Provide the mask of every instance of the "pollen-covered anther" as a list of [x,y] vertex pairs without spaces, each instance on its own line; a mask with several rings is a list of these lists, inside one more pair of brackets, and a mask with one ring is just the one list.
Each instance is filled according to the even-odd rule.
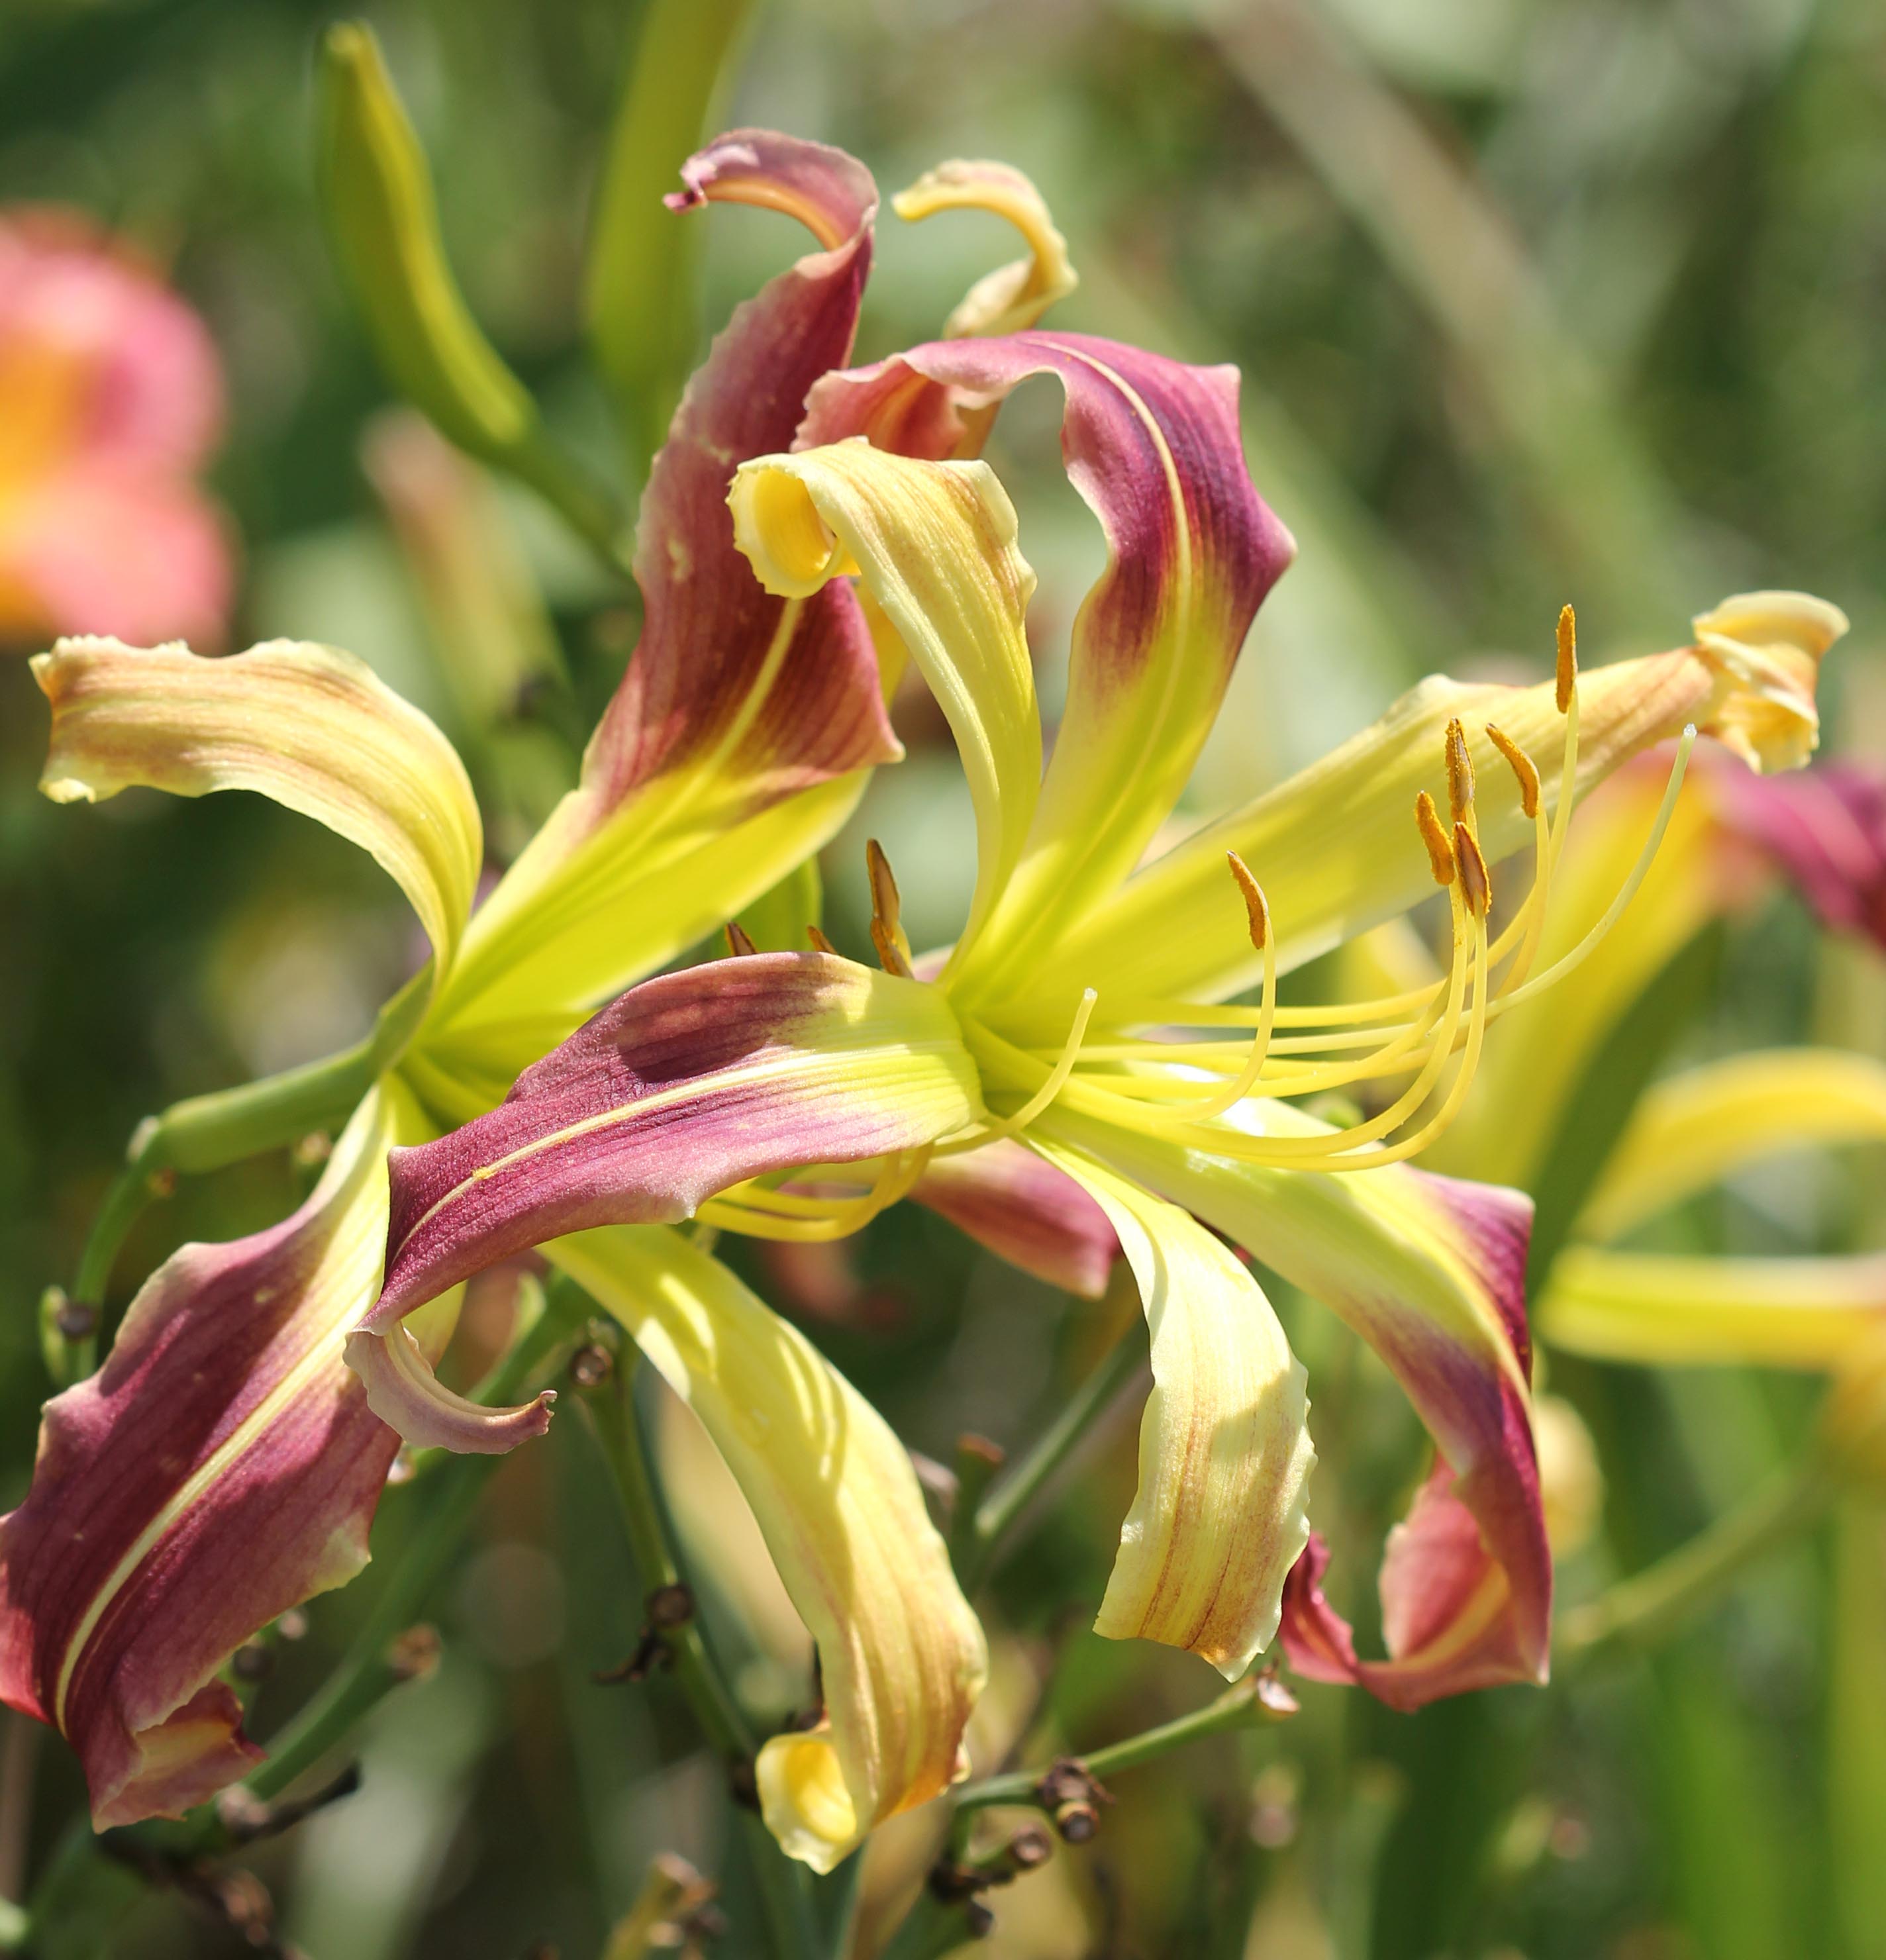
[[1462,721],[1455,718],[1448,724],[1445,740],[1445,757],[1451,821],[1457,826],[1472,824],[1474,791],[1474,772]]
[[1247,912],[1251,940],[1255,950],[1264,952],[1270,935],[1270,915],[1267,901],[1261,888],[1240,855],[1234,851],[1226,851],[1228,865],[1243,897]]
[[724,931],[730,954],[733,956],[748,956],[756,953],[757,948],[751,937],[736,920],[726,922]]
[[822,953],[836,956],[838,950],[833,943],[816,924],[808,924],[806,929],[808,939],[814,950]]
[[901,926],[901,898],[889,861],[877,839],[871,838],[867,842],[867,864],[873,905],[871,936],[884,971],[908,978],[913,976],[909,944]]
[[1516,778],[1522,813],[1529,820],[1537,817],[1540,805],[1541,785],[1538,768],[1525,751],[1494,724],[1485,724],[1485,734],[1508,763]]
[[1576,617],[1573,607],[1569,603],[1562,606],[1557,625],[1556,702],[1559,713],[1566,714],[1571,703],[1577,677],[1576,638]]
[[1458,865],[1463,901],[1470,915],[1477,919],[1486,917],[1491,901],[1490,874],[1477,842],[1464,823],[1455,823],[1452,842],[1453,851]]
[[1452,885],[1456,871],[1455,853],[1433,799],[1426,791],[1417,794],[1415,809],[1417,825],[1429,854],[1432,871],[1436,883],[1444,887]]

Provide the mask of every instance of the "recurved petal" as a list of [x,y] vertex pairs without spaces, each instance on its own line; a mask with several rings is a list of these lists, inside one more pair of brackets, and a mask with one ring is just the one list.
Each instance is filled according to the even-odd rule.
[[948,209],[982,209],[1007,218],[1020,231],[1030,250],[1028,256],[999,268],[978,281],[946,322],[945,333],[950,338],[994,336],[1018,332],[1032,327],[1048,307],[1073,291],[1079,283],[1065,244],[1038,190],[1024,173],[1001,162],[953,160],[938,165],[892,200],[898,218],[915,222]]
[[[766,132],[741,130],[720,138],[684,167],[683,207],[724,200],[763,205],[799,218],[820,245],[736,311],[685,393],[643,496],[634,562],[645,622],[626,676],[586,751],[582,778],[480,910],[438,1021],[465,1024],[556,1006],[587,1010],[652,969],[771,886],[841,824],[863,786],[861,772],[902,754],[885,711],[876,657],[854,595],[841,583],[806,597],[781,598],[761,588],[736,549],[726,490],[739,463],[789,447],[813,382],[848,357],[870,259],[876,196],[868,172],[839,151]],[[729,830],[785,800],[806,800],[806,816],[780,827],[795,855],[765,854],[774,832],[759,832],[733,872],[698,862]],[[684,907],[650,893],[647,881],[668,877],[692,890]]]
[[1737,1055],[1701,1064],[1652,1087],[1640,1101],[1621,1138],[1609,1157],[1578,1222],[1578,1236],[1599,1242],[1615,1239],[1648,1218],[1767,1156],[1799,1147],[1837,1146],[1886,1140],[1886,1065],[1864,1055],[1830,1049],[1793,1048]]
[[913,1185],[908,1196],[942,1216],[1010,1263],[1052,1286],[1092,1299],[1102,1297],[1121,1246],[1105,1211],[1078,1182],[1023,1144],[1005,1138],[972,1152],[934,1159]]
[[1711,713],[1709,731],[1741,756],[1751,768],[1764,772],[1797,768],[1805,763],[1818,744],[1819,725],[1816,694],[1819,660],[1849,629],[1849,621],[1838,607],[1803,593],[1769,590],[1733,596],[1693,620],[1697,650],[1730,685]]
[[1256,1280],[1231,1251],[1186,1214],[1079,1152],[1046,1144],[1051,1161],[1088,1189],[1108,1216],[1135,1274],[1150,1334],[1153,1383],[1140,1430],[1139,1484],[1095,1627],[1106,1638],[1150,1638],[1197,1653],[1231,1680],[1239,1678],[1276,1634],[1283,1582],[1307,1543],[1308,1481],[1315,1456],[1308,1433],[1306,1377]]
[[674,1222],[689,1216],[703,1199],[742,1179],[806,1163],[848,1162],[921,1147],[974,1121],[981,1112],[977,1075],[947,1003],[937,988],[867,969],[833,956],[810,952],[724,959],[660,977],[628,992],[519,1078],[505,1102],[435,1144],[394,1152],[386,1288],[365,1325],[381,1332],[412,1309],[495,1261],[549,1239],[604,1223]]
[[[1490,864],[1527,845],[1532,833],[1511,773],[1482,730],[1491,721],[1538,764],[1547,809],[1557,803],[1563,727],[1552,683],[1528,688],[1457,682],[1438,676],[1422,682],[1378,721],[1316,764],[1202,831],[1136,876],[1043,961],[1031,984],[1045,1025],[1063,1029],[1083,987],[1095,985],[1105,998],[1222,999],[1261,977],[1240,905],[1226,902],[1224,855],[1234,849],[1259,876],[1271,905],[1281,969],[1296,966],[1416,902],[1432,886],[1428,861],[1410,815],[1417,792],[1435,787],[1445,729],[1456,718],[1465,724],[1480,791],[1476,803],[1483,853]],[[1814,655],[1799,646],[1754,647],[1713,630],[1703,643],[1581,673],[1579,788],[1587,790],[1633,756],[1693,722],[1701,731],[1749,744],[1762,767],[1786,765],[1808,736]],[[1783,712],[1773,696],[1786,694],[1798,737],[1754,743],[1746,731]]]
[[[1475,1517],[1490,1555],[1507,1573],[1515,1601],[1515,1634],[1528,1665],[1544,1678],[1552,1575],[1530,1421],[1530,1352],[1523,1291],[1532,1205],[1520,1192],[1443,1178],[1401,1166],[1338,1175],[1271,1169],[1233,1163],[1057,1111],[1038,1125],[1069,1136],[1246,1248],[1262,1263],[1331,1308],[1367,1340],[1401,1384],[1458,1480],[1458,1496]],[[1291,1107],[1245,1104],[1226,1122],[1296,1134],[1321,1128]]]
[[845,572],[857,572],[923,674],[949,720],[968,778],[977,821],[979,870],[962,943],[972,940],[1012,878],[1035,806],[1041,772],[1041,733],[1024,620],[1035,576],[1017,549],[1015,511],[994,473],[981,462],[928,461],[891,454],[853,439],[743,464],[730,495],[736,539],[763,587],[784,597],[816,596]]
[[350,1577],[367,1558],[367,1528],[399,1439],[374,1415],[342,1355],[342,1338],[373,1297],[385,1238],[386,1147],[414,1118],[390,1087],[371,1096],[347,1128],[309,1202],[281,1224],[232,1244],[185,1246],[151,1278],[132,1304],[103,1370],[47,1405],[32,1486],[24,1503],[0,1525],[0,1693],[11,1706],[58,1726],[82,1757],[98,1828],[181,1812],[246,1772],[262,1756],[243,1735],[236,1698],[215,1675],[233,1650],[290,1607]]
[[698,1415],[752,1507],[787,1592],[816,1643],[828,1723],[821,1730],[776,1736],[762,1749],[756,1767],[763,1816],[785,1851],[822,1872],[831,1870],[877,1822],[941,1793],[960,1774],[962,1731],[987,1672],[985,1643],[927,1514],[908,1456],[882,1418],[809,1344],[711,1258],[666,1230],[615,1227],[557,1241],[549,1255],[615,1315],[669,1385]]
[[1556,1260],[1538,1317],[1541,1336],[1554,1346],[1602,1358],[1648,1364],[1746,1364],[1818,1370],[1835,1368],[1886,1324],[1886,1253],[1840,1258],[1761,1258],[1619,1253],[1574,1246]]
[[1388,1660],[1362,1659],[1356,1654],[1351,1628],[1326,1600],[1320,1583],[1330,1558],[1326,1543],[1315,1535],[1286,1582],[1279,1639],[1290,1666],[1309,1678],[1362,1686],[1389,1706],[1407,1712],[1447,1696],[1505,1684],[1543,1680],[1543,1663],[1527,1648],[1505,1570],[1488,1554],[1476,1519],[1454,1492],[1452,1473],[1443,1464],[1423,1486],[1406,1519],[1391,1532],[1379,1583]]
[[1003,339],[934,342],[871,368],[829,377],[815,390],[799,441],[806,446],[862,432],[880,448],[943,454],[962,439],[956,402],[984,408],[1033,375],[1052,374],[1064,390],[1061,450],[1071,480],[1100,521],[1109,554],[1106,568],[1084,601],[1074,628],[1067,705],[1019,870],[978,940],[960,942],[952,984],[962,994],[994,994],[1127,875],[1176,800],[1209,731],[1252,616],[1295,550],[1289,533],[1256,495],[1243,462],[1235,368],[1198,368],[1090,336],[1030,332]]
[[205,659],[178,645],[138,650],[107,638],[64,639],[31,663],[52,712],[50,748],[40,786],[56,802],[99,801],[140,784],[191,797],[228,788],[254,791],[326,825],[368,852],[396,880],[413,905],[434,951],[436,977],[450,965],[467,917],[482,861],[482,829],[471,787],[456,754],[430,720],[388,689],[363,662],[339,650],[305,642],[270,641],[229,659]]

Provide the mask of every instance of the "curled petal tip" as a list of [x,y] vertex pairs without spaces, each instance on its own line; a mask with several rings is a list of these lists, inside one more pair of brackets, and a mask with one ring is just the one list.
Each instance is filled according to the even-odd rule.
[[501,1454],[548,1431],[556,1392],[546,1389],[529,1403],[504,1408],[487,1407],[459,1395],[440,1382],[415,1338],[403,1326],[395,1326],[383,1335],[359,1328],[348,1335],[344,1348],[348,1366],[361,1379],[369,1408],[414,1447],[444,1447],[458,1453]]

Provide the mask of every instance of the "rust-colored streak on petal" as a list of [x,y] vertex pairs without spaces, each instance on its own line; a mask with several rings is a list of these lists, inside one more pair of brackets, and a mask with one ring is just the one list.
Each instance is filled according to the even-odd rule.
[[371,1300],[378,1277],[386,1214],[385,1150],[395,1131],[377,1093],[355,1118],[308,1204],[278,1227],[227,1245],[186,1245],[153,1275],[132,1303],[105,1368],[47,1405],[31,1491],[0,1528],[0,1693],[11,1706],[59,1726],[82,1757],[99,1828],[182,1811],[247,1771],[261,1754],[242,1736],[235,1698],[213,1677],[232,1651],[289,1607],[351,1577],[367,1558],[367,1531],[399,1438],[373,1414],[342,1356],[342,1335]]
[[520,1078],[504,1103],[437,1143],[392,1153],[393,1195],[386,1290],[366,1325],[377,1332],[456,1281],[530,1245],[603,1224],[667,1223],[687,1217],[705,1198],[749,1176],[809,1162],[848,1162],[918,1147],[969,1123],[981,1111],[975,1072],[949,1007],[938,990],[816,952],[730,958],[658,978],[625,994]]
[[1018,1142],[1004,1139],[972,1152],[934,1160],[911,1188],[910,1197],[943,1217],[1009,1263],[1051,1285],[1092,1299],[1102,1296],[1119,1249],[1117,1236],[1100,1206],[1074,1179]]

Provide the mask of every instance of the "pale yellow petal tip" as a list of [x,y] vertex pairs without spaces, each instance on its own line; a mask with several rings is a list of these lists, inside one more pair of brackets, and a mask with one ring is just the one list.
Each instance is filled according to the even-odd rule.
[[764,590],[776,597],[798,599],[811,597],[837,574],[844,555],[838,541],[820,516],[810,491],[794,472],[788,457],[759,457],[740,466],[729,490],[727,501],[733,517],[736,548],[746,557]]
[[976,282],[946,323],[945,334],[952,339],[1018,332],[1033,326],[1049,307],[1073,291],[1079,283],[1065,243],[1037,188],[1024,173],[1004,164],[985,161],[953,160],[940,164],[891,201],[898,218],[915,222],[946,209],[976,208],[1004,218],[1022,231],[1031,256],[998,268]]
[[94,785],[79,778],[48,776],[42,778],[39,784],[40,792],[55,803],[64,805],[78,802],[92,803],[98,800]]
[[863,1838],[856,1804],[848,1787],[838,1751],[827,1735],[813,1732],[772,1737],[759,1751],[754,1767],[762,1819],[783,1852],[823,1876],[834,1869]]
[[1819,661],[1849,628],[1847,617],[1838,607],[1808,594],[1787,591],[1763,591],[1733,596],[1694,621],[1697,651],[1719,669],[1729,684],[1728,696],[1708,723],[1708,730],[1759,772],[1771,772],[1804,765],[1819,743],[1819,718],[1815,698]]

